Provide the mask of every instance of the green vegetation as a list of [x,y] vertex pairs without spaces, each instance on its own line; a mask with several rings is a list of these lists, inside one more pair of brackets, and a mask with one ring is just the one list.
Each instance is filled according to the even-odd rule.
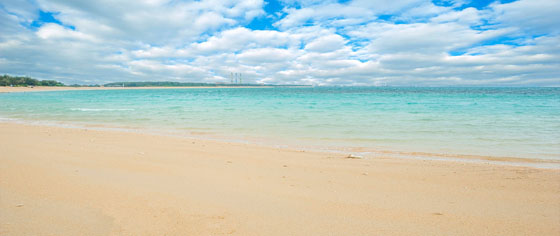
[[90,85],[86,85],[74,84],[70,84],[72,85],[67,85],[65,86],[72,87],[101,87],[101,85],[96,84]]
[[1,76],[0,77],[0,86],[64,86],[64,84],[60,82],[52,80],[39,80],[35,79],[25,76],[15,76],[3,75]]

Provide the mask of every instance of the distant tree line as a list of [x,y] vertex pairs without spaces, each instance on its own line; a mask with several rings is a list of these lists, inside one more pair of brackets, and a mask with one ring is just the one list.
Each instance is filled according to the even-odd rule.
[[3,75],[1,76],[0,77],[0,86],[64,86],[64,84],[60,82],[53,80],[39,80],[35,79],[25,76],[17,76]]

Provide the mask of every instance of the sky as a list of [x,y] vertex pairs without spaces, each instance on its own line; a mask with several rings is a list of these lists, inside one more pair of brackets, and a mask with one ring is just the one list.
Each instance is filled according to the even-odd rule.
[[472,0],[244,0],[119,0],[1,0],[0,5],[0,74],[23,75],[41,79],[53,79],[69,84],[99,84],[124,81],[162,81],[228,83],[232,73],[240,73],[245,83],[330,85],[353,86],[560,86],[560,1],[556,0]]

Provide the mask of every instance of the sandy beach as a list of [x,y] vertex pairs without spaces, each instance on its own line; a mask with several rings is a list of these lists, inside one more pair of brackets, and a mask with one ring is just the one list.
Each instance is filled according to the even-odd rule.
[[369,159],[349,159],[339,155],[229,143],[135,133],[6,123],[0,123],[0,235],[556,235],[560,234],[560,170],[553,170],[441,161],[426,161],[380,157]]
[[7,0],[0,4],[0,236],[95,236],[99,235],[162,236],[383,236],[387,235],[434,236],[560,236],[560,35],[560,0],[422,1],[321,1],[279,0],[113,1]]

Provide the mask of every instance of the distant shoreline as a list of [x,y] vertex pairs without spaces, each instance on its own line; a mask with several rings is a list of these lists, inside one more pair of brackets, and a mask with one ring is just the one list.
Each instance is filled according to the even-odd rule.
[[[60,86],[45,86],[23,87],[16,87],[0,86],[0,93],[23,92],[29,92],[52,91],[57,91],[80,90],[115,90],[138,89],[188,89],[201,88],[205,89],[210,88],[272,88],[276,86],[164,86],[160,87],[156,86],[136,87],[82,87]],[[281,86],[284,87],[291,87],[289,86]]]

